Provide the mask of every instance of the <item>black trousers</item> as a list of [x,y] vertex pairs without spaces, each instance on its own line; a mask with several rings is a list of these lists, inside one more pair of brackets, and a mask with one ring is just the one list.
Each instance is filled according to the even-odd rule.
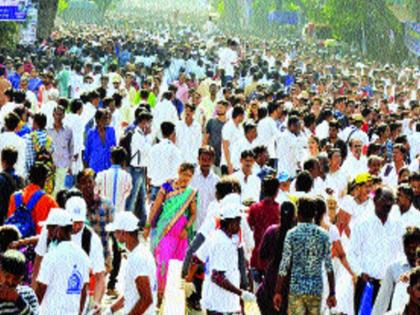
[[[367,282],[363,281],[361,277],[358,277],[357,280],[355,287],[354,305],[355,309],[355,314],[359,314],[358,313],[360,306],[363,293],[366,283]],[[380,288],[380,281],[375,279],[374,279],[370,281],[373,285],[373,294],[372,305],[374,304],[378,293]]]
[[108,289],[115,289],[115,287],[117,280],[118,274],[120,269],[121,261],[121,252],[119,248],[116,240],[114,234],[111,234],[112,244],[112,251],[113,255],[112,266],[112,270],[110,274],[110,278],[108,284]]

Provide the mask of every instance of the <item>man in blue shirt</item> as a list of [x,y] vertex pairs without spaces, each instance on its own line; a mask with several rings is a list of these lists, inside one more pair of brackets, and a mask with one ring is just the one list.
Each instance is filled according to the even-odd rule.
[[288,88],[295,83],[295,77],[293,73],[294,73],[294,69],[293,67],[289,67],[288,69],[288,73],[285,75],[284,80],[284,85],[287,89]]
[[35,67],[31,71],[30,77],[28,81],[28,89],[32,92],[36,94],[38,93],[39,89],[43,83],[39,76],[38,77],[38,72]]
[[298,225],[287,233],[284,245],[284,249],[277,282],[276,291],[273,301],[275,308],[279,310],[284,298],[281,294],[287,284],[288,275],[290,274],[289,307],[292,311],[292,314],[304,314],[319,315],[321,312],[321,302],[323,290],[323,270],[322,266],[324,265],[327,272],[329,288],[330,288],[326,304],[330,307],[336,306],[335,291],[335,282],[332,263],[331,250],[331,244],[329,239],[329,235],[314,223],[315,209],[316,205],[314,199],[305,197],[301,197],[298,202]]
[[9,75],[8,79],[12,85],[13,88],[15,89],[19,89],[21,76],[24,72],[24,68],[22,64],[21,63],[17,63],[15,67],[16,71],[13,73]]

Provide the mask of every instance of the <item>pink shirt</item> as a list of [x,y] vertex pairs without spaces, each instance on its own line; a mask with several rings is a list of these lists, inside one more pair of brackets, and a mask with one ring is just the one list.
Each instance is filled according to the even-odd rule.
[[178,81],[177,81],[173,84],[178,88],[176,94],[176,98],[180,99],[183,104],[185,104],[188,102],[189,96],[189,89],[186,83],[182,83],[182,84]]

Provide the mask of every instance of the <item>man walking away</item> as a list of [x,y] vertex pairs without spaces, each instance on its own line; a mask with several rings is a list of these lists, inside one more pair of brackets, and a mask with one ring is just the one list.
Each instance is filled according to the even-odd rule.
[[77,245],[71,241],[72,225],[71,215],[63,209],[56,208],[51,211],[45,224],[57,226],[54,232],[55,238],[59,243],[54,250],[48,252],[43,259],[41,265],[37,280],[37,295],[41,305],[41,314],[61,314],[65,315],[76,314],[82,315],[86,299],[90,265],[89,259],[85,252]]
[[273,301],[275,308],[279,310],[284,298],[281,294],[287,284],[288,275],[290,274],[289,307],[289,314],[296,315],[308,314],[313,315],[321,315],[321,303],[323,288],[323,281],[322,277],[324,264],[327,272],[329,288],[329,294],[327,300],[327,304],[330,308],[336,306],[335,289],[335,282],[332,263],[331,250],[331,244],[329,239],[329,235],[313,223],[314,215],[315,202],[312,198],[301,197],[298,202],[298,226],[289,231],[286,236],[281,264],[280,265],[276,291]]
[[138,218],[131,212],[121,212],[116,214],[115,221],[107,226],[107,230],[114,233],[116,238],[119,242],[124,243],[129,252],[126,263],[124,276],[125,282],[124,295],[119,297],[104,314],[108,315],[112,314],[124,307],[124,314],[137,314],[152,315],[156,314],[155,308],[157,299],[157,291],[156,268],[154,259],[149,249],[139,241],[138,234],[139,230],[138,226],[139,222]]

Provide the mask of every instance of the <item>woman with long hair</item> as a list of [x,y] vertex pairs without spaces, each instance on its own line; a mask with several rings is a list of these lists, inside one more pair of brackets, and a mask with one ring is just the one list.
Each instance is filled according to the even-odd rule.
[[[257,290],[257,301],[261,314],[262,315],[280,315],[287,314],[287,299],[283,299],[282,305],[280,311],[274,310],[273,301],[279,266],[282,258],[284,241],[288,231],[296,225],[296,206],[291,202],[285,201],[281,206],[280,224],[270,226],[265,233],[259,249],[259,258],[268,262],[267,268],[265,271],[264,278]],[[282,296],[288,296],[287,292],[283,292]]]
[[148,221],[145,227],[144,236],[148,237],[151,228],[151,245],[157,264],[158,292],[159,300],[163,297],[165,287],[169,261],[172,259],[183,261],[189,244],[189,240],[193,235],[193,226],[196,217],[197,201],[197,192],[189,185],[194,173],[194,165],[188,163],[184,163],[179,167],[177,179],[168,181],[161,186],[156,199],[150,211]]

